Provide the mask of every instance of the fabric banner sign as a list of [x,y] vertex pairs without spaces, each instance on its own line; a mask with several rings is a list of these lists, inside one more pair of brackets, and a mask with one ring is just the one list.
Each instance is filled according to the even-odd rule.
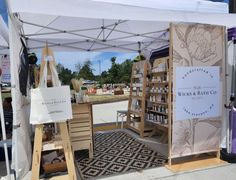
[[223,97],[225,97],[225,69],[224,65],[225,59],[225,55],[224,51],[225,45],[225,30],[222,26],[217,26],[201,24],[192,24],[180,23],[171,25],[171,34],[172,40],[171,47],[173,55],[173,114],[171,156],[173,158],[209,152],[218,151],[220,147],[221,137],[221,131],[223,119],[222,113],[224,108],[224,104]]
[[176,67],[176,77],[175,75],[176,88],[174,89],[176,96],[175,120],[182,120],[198,118],[203,118],[216,117],[220,116],[220,106],[219,108],[220,90],[219,67],[213,66],[215,67]]
[[72,119],[72,112],[71,103],[70,90],[69,86],[59,86],[61,87],[44,88],[40,88],[32,89],[31,92],[31,104],[30,123],[33,124],[39,124],[57,122],[63,122],[69,119]]
[[0,60],[1,64],[2,75],[1,78],[1,82],[10,83],[11,79],[10,72],[10,59],[8,55],[4,55],[6,56],[2,56]]

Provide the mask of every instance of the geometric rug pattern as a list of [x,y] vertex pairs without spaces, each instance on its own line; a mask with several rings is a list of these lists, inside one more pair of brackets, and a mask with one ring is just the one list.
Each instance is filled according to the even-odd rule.
[[142,170],[148,168],[152,168],[162,166],[167,162],[167,158],[161,154],[157,152],[152,150],[144,144],[134,138],[128,134],[122,131],[114,131],[116,132],[99,133],[95,133],[94,138],[94,158],[89,160],[88,155],[88,151],[78,151],[75,153],[77,164],[77,166],[82,177],[84,179],[101,176],[114,175],[118,173],[124,173],[130,171],[137,171]]

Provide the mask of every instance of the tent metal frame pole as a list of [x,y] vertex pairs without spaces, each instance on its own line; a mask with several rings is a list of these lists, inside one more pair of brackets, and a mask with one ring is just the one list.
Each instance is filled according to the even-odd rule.
[[[25,34],[25,36],[33,36],[46,35],[55,34],[59,34],[63,32],[58,32],[59,29],[57,30],[55,30],[55,32],[39,33],[29,34]],[[66,31],[69,32],[80,32],[87,31],[98,30],[102,28],[100,27],[98,27],[96,28],[81,29]],[[20,19],[19,20],[23,23],[28,24],[34,26],[36,26],[36,24],[34,25],[30,22],[24,21]],[[118,23],[112,23],[114,24],[110,24],[103,27],[105,28],[110,27],[115,25],[116,24]],[[119,20],[119,24],[121,24],[126,22],[129,20]],[[42,28],[47,28],[47,26],[42,26]]]
[[[117,24],[120,24],[129,21],[127,20],[126,20],[121,21],[120,19],[118,23],[117,22],[109,25],[96,28],[81,29],[68,31],[54,28],[50,27],[37,24],[30,22],[24,21],[20,19],[18,20],[24,24],[26,24],[34,26],[41,27],[47,29],[54,30],[55,32],[39,33],[29,34],[25,34],[25,36],[35,36],[44,35],[55,34],[66,33],[70,34],[72,33],[74,35],[83,36],[74,32],[79,32],[93,30],[98,30],[104,28],[102,29],[107,29],[108,27],[113,26]],[[41,28],[40,32],[42,30]]]
[[[62,33],[73,32],[71,33],[81,31],[79,30],[72,30],[74,31],[60,32],[59,31],[53,32],[40,33],[30,34],[25,34],[25,36],[29,37],[36,36],[49,35],[53,34],[51,35],[56,34],[61,34]],[[100,27],[98,28],[94,28],[81,30],[82,31],[84,31],[97,30],[102,29]],[[46,28],[45,26],[44,28]]]
[[[88,40],[80,40],[82,41],[78,40],[76,41],[66,43],[62,43],[50,42],[46,41],[50,44],[53,45],[59,45],[57,46],[66,45],[71,45],[81,43],[91,42]],[[27,40],[37,42],[44,43],[44,46],[42,47],[45,47],[45,41],[43,40],[28,38],[27,39]]]
[[[70,47],[74,49],[76,48],[84,51],[89,51],[86,49],[80,48],[72,46],[66,46],[69,45],[89,42],[91,41],[85,40],[83,41],[78,41],[66,43],[56,43],[48,41],[47,41],[49,45],[49,47],[54,47],[58,46],[65,47],[71,48]],[[28,49],[37,49],[45,47],[45,41],[39,40],[37,39],[27,38],[27,40],[38,42],[42,43],[44,45],[30,48]],[[132,43],[128,43],[115,46],[118,48],[124,46],[132,45],[137,43],[138,42],[134,42]],[[107,47],[99,48],[95,49],[97,50],[102,49],[115,47],[112,45],[106,44]],[[161,42],[165,42],[162,40],[157,39],[155,42],[160,41]],[[148,41],[144,43],[150,42],[154,42],[155,41]],[[95,44],[97,43],[99,42],[95,42]],[[135,50],[134,51],[138,51],[139,50]],[[122,49],[124,49],[123,47]],[[93,50],[95,50],[94,48]],[[132,50],[133,51],[132,49],[129,50]]]
[[[106,42],[112,41],[124,39],[135,37],[143,37],[140,35],[128,35],[130,36],[125,36],[111,39],[105,41],[108,41]],[[164,39],[158,39],[162,41],[167,41]],[[151,39],[155,39],[154,36],[153,38],[149,38]],[[137,42],[136,41],[136,43],[137,43]]]
[[[52,44],[48,46],[50,47],[54,47],[58,46],[71,48],[75,49],[75,48],[80,50],[87,51],[92,51],[91,49],[87,50],[85,49],[72,46],[66,46],[69,45],[81,43],[85,43],[90,41],[86,40],[84,41],[78,41],[66,43],[60,43],[48,42],[48,44]],[[125,49],[123,48],[122,47],[122,46],[133,45],[131,44],[136,44],[136,42],[132,43],[128,43],[120,45],[115,46],[118,48]],[[39,40],[28,38],[27,38],[28,40],[38,42],[45,44],[45,41]],[[105,45],[108,47],[101,48],[97,48],[96,50],[108,48],[115,47],[112,45],[107,44],[103,44],[101,45]],[[163,40],[156,39],[155,41],[149,41],[145,42],[145,43],[149,43],[148,42],[152,44],[152,43],[160,41],[160,42],[164,42],[168,40],[163,41]],[[43,45],[41,46],[39,46],[31,48],[29,49],[37,49],[42,48],[45,46]],[[126,48],[128,51],[129,49],[131,50],[138,51],[130,48]],[[99,44],[99,42],[93,42],[93,44]],[[149,45],[144,47],[143,49],[142,47],[142,50],[149,46],[150,44]],[[142,42],[143,43],[144,45],[144,42]],[[95,50],[94,48],[93,50]]]
[[[60,16],[56,16],[54,19],[49,22],[46,26],[49,26],[50,25],[57,20]],[[36,32],[34,33],[38,33],[41,32],[44,28],[42,28]],[[24,33],[23,33],[21,34],[26,34]]]
[[104,21],[106,20],[102,19],[102,27],[101,27],[103,34],[103,41],[105,38],[105,34],[104,25]]
[[[99,42],[101,41],[97,41],[94,43],[106,46],[109,48],[112,47],[116,47],[118,46],[110,45],[105,43]],[[88,49],[89,50],[86,50],[84,49],[71,46],[63,46],[65,47],[69,47],[70,49],[70,47],[74,49],[77,48],[75,49],[79,49],[85,51],[93,51]],[[61,46],[62,46],[63,43],[57,43],[47,42],[50,44]],[[122,49],[129,50],[133,51],[133,49],[127,48],[120,48]],[[45,43],[45,41],[35,40],[33,41],[37,41],[40,42]],[[32,39],[25,37],[26,39],[31,40],[32,40]],[[38,49],[36,48],[29,48],[32,49]],[[23,34],[22,36],[24,37]]]
[[[75,49],[75,48],[81,50],[86,51],[86,49],[81,48],[72,46],[68,46],[68,45],[80,43],[87,42],[85,41],[79,41],[68,43],[56,43],[48,41],[46,42],[51,45],[48,45],[48,47],[54,47],[58,46],[70,48]],[[44,44],[43,46],[39,46],[31,48],[28,49],[36,49],[43,48],[45,47],[45,41],[32,39],[27,38],[30,40],[35,42],[39,42],[43,44]]]
[[102,29],[98,35],[97,34],[96,40],[93,41],[89,49],[88,50],[90,51],[95,43],[99,38],[102,33],[104,34],[104,29]]
[[232,101],[231,108],[231,112],[229,113],[231,113],[229,125],[229,149],[227,151],[228,153],[232,153],[232,140],[233,136],[232,138],[233,130],[232,128],[233,124],[233,114],[232,116],[233,111],[235,111],[234,109],[236,106],[235,94],[236,88],[235,90],[236,70],[236,40],[233,36],[232,40],[233,44],[233,62],[232,71],[231,88],[231,97],[230,97]]
[[[120,49],[127,50],[135,52],[137,52],[137,50],[136,49],[126,48],[128,47],[124,48],[126,47],[121,47],[118,45],[116,46],[110,46],[111,49],[112,48],[116,48]],[[91,50],[94,51],[106,49],[108,49],[110,47],[104,47],[102,48],[98,48]]]
[[[113,31],[122,33],[127,34],[133,35],[135,37],[143,37],[153,39],[154,37],[143,35],[141,34],[131,33],[124,31],[114,29]],[[106,28],[106,29],[111,30],[110,28]]]
[[[79,41],[68,43],[56,43],[48,41],[47,40],[48,44],[52,44],[48,46],[50,47],[54,47],[58,46],[71,48],[73,49],[77,49],[85,51],[89,51],[89,50],[77,47],[71,46],[65,46],[68,44],[74,44],[86,42],[91,42],[87,40],[83,41]],[[26,38],[29,40],[42,43],[45,44],[45,41],[36,39]],[[42,48],[42,46],[37,46],[38,47],[28,48],[31,49],[35,49]],[[112,45],[104,44],[101,45],[105,45],[108,47],[106,48],[111,47],[112,47]],[[45,46],[45,45],[43,46],[44,48]],[[96,43],[98,43],[97,41]]]
[[108,34],[104,39],[105,40],[109,39],[108,38],[114,30],[120,23],[120,19],[117,23],[115,23],[113,27]]
[[157,31],[154,31],[150,32],[142,33],[144,35],[150,34],[159,33],[163,32],[163,33],[169,30],[169,28],[161,30]]
[[[229,139],[230,139],[229,136],[229,127],[230,129],[229,124],[230,121],[229,116],[230,112],[226,110],[225,116],[226,120],[226,149],[228,154],[229,152],[229,142],[230,144]],[[229,43],[229,45],[227,39],[227,34],[225,34],[225,60],[226,58],[225,63],[225,72],[227,73],[225,77],[226,77],[227,80],[227,77],[229,77],[228,70],[227,72],[228,68],[228,49],[230,44],[230,40]],[[227,88],[229,85],[227,81],[226,79],[226,81],[225,91],[227,95]],[[225,100],[227,104],[227,101],[228,99]],[[226,97],[227,99],[227,96]]]
[[[164,33],[162,33],[159,37],[152,41],[147,45],[143,48],[143,49],[148,47],[154,43],[159,41],[157,40],[161,40],[160,39]],[[162,41],[165,42],[169,42],[169,40],[164,40],[166,41]]]
[[[69,34],[77,36],[86,38],[94,40],[96,40],[96,38],[94,38],[87,36],[76,33],[65,31],[67,30],[62,30],[54,28],[44,26],[33,23],[31,23],[27,22],[27,23],[23,21],[21,22],[26,24],[35,26],[40,27],[44,27],[46,29],[57,31],[58,33],[62,33]],[[23,36],[28,37],[22,34],[20,35]]]
[[[156,37],[146,36],[146,34],[152,34],[157,33],[165,31],[163,30],[154,32],[140,33],[141,34],[132,33],[124,31],[114,29],[113,31],[122,33],[127,34],[128,34],[140,37],[151,38],[152,39]],[[107,28],[105,29],[112,30],[111,28]]]

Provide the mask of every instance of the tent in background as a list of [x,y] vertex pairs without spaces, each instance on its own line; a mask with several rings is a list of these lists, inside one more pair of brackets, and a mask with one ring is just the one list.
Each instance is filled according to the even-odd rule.
[[18,178],[23,176],[30,170],[31,157],[31,153],[29,133],[29,111],[30,96],[22,96],[19,87],[19,82],[18,69],[20,62],[20,54],[22,46],[20,39],[22,35],[26,41],[28,48],[33,51],[40,50],[45,46],[46,40],[49,46],[56,50],[71,51],[110,51],[133,52],[149,52],[154,49],[168,46],[168,32],[169,22],[187,22],[202,23],[227,26],[231,27],[236,25],[236,14],[227,14],[228,5],[223,3],[216,3],[200,0],[191,2],[186,0],[176,1],[171,0],[165,1],[160,0],[156,1],[152,0],[147,1],[145,6],[138,1],[119,1],[120,4],[114,4],[88,0],[70,0],[66,1],[62,0],[37,0],[33,1],[23,0],[19,1],[15,0],[8,0],[8,6],[11,17],[9,22],[10,36],[10,46],[12,85],[12,90],[14,117],[14,125],[19,128],[14,129],[13,136],[14,145],[13,164]]
[[8,29],[1,15],[0,17],[0,55],[10,54],[9,53],[9,34]]

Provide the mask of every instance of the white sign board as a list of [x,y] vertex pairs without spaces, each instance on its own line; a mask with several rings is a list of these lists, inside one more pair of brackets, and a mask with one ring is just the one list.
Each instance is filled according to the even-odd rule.
[[7,56],[2,56],[1,59],[1,67],[2,71],[1,82],[10,83],[11,79],[9,78],[11,78],[10,73],[10,61],[9,56],[5,55]]
[[72,119],[72,110],[71,103],[70,90],[69,86],[59,86],[61,87],[44,88],[40,88],[32,89],[31,92],[31,104],[30,123],[33,124],[39,124],[57,122],[64,122],[69,119]]
[[203,118],[216,117],[220,116],[220,90],[219,67],[214,66],[212,67],[176,67],[176,75],[175,80],[176,84],[174,92],[176,96],[175,111],[175,120],[183,120],[197,118]]

